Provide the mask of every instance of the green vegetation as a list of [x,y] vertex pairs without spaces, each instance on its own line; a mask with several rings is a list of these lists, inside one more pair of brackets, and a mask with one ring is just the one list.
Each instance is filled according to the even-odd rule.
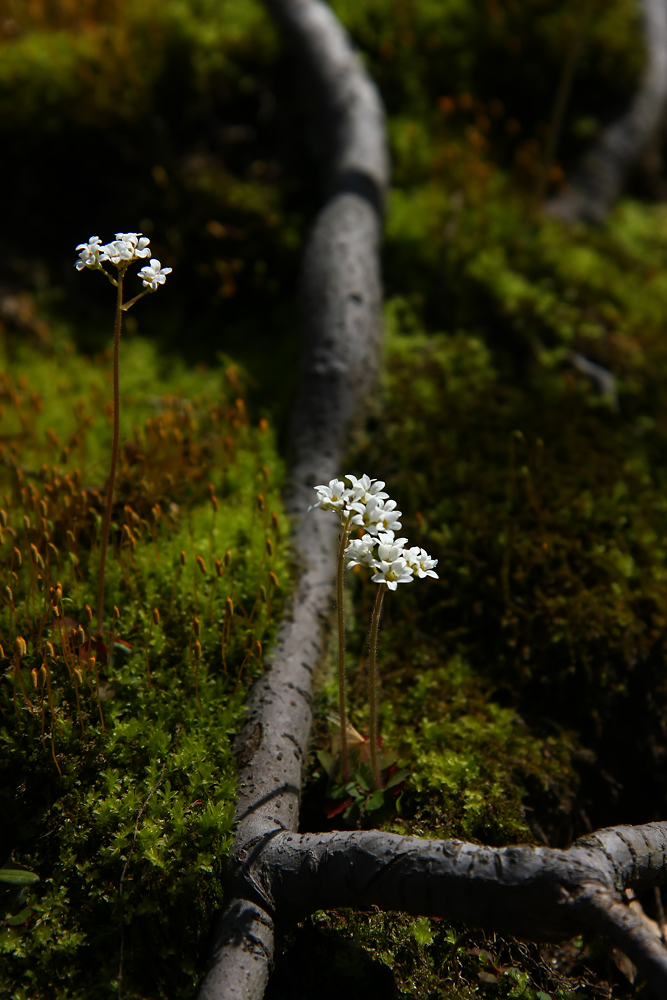
[[86,607],[95,605],[100,524],[110,435],[109,360],[79,358],[66,346],[43,353],[21,348],[3,365],[0,571],[2,575],[1,796],[3,857],[38,874],[40,880],[7,910],[0,962],[1,986],[16,998],[135,995],[191,996],[202,970],[202,955],[213,912],[221,902],[220,872],[230,838],[235,782],[230,736],[238,727],[246,686],[262,670],[263,646],[270,641],[288,580],[279,492],[282,473],[269,425],[250,426],[243,398],[241,370],[233,366],[204,373],[160,368],[152,346],[136,339],[122,346],[124,448],[117,483],[103,636],[92,635]]

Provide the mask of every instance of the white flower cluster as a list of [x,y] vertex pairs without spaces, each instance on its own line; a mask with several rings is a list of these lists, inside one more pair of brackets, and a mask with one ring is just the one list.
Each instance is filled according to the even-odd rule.
[[[79,272],[84,269],[99,270],[102,264],[107,261],[119,268],[124,268],[136,260],[150,258],[150,240],[139,233],[121,233],[115,233],[115,240],[107,244],[103,244],[98,236],[91,236],[87,243],[81,243],[76,248],[79,253],[79,258],[74,265]],[[139,273],[145,288],[154,291],[165,282],[166,276],[173,270],[169,267],[162,267],[159,260],[152,258],[149,264],[142,267]]]
[[395,531],[400,530],[402,512],[396,509],[396,504],[384,490],[385,483],[365,476],[358,478],[347,474],[344,478],[352,484],[348,488],[343,481],[334,479],[326,486],[315,487],[319,499],[310,507],[338,513],[343,521],[363,530],[364,535],[350,541],[344,553],[349,567],[360,565],[376,571],[371,579],[377,583],[385,583],[390,590],[396,590],[399,583],[409,583],[415,578],[438,577],[434,570],[438,560],[431,558],[422,547],[407,548],[407,538],[395,538]]

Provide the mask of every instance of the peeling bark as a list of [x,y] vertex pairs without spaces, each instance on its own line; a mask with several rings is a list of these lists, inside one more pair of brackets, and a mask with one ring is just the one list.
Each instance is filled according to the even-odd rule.
[[628,112],[603,130],[584,157],[579,168],[561,195],[547,201],[545,208],[548,214],[569,222],[579,221],[597,223],[602,221],[620,194],[630,171],[648,147],[662,124],[667,104],[667,0],[641,0],[643,33],[646,50],[646,65],[638,88]]
[[621,894],[627,886],[639,890],[667,881],[667,822],[603,830],[578,840],[568,851],[523,845],[501,848],[393,835],[377,831],[298,835],[300,788],[312,721],[312,673],[323,652],[323,626],[329,610],[335,565],[336,518],[305,515],[315,485],[337,475],[347,430],[374,381],[379,353],[381,294],[379,258],[382,207],[388,175],[383,116],[379,98],[331,11],[318,0],[268,0],[313,83],[330,142],[328,198],[314,224],[304,256],[302,281],[303,339],[300,389],[291,429],[292,468],[287,499],[294,526],[293,542],[301,571],[291,610],[280,629],[269,672],[255,685],[249,701],[246,722],[236,744],[239,779],[235,838],[228,871],[228,902],[216,931],[211,964],[200,991],[200,1000],[262,1000],[273,962],[276,926],[301,919],[318,909],[379,907],[419,915],[444,917],[534,940],[564,940],[586,929],[603,932],[628,955],[659,996],[667,999],[667,951]]

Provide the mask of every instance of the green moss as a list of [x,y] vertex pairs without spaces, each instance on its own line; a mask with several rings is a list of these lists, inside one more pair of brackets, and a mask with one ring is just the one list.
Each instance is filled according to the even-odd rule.
[[[5,590],[0,611],[3,676],[1,682],[2,855],[39,873],[40,881],[30,891],[28,921],[0,930],[0,979],[16,998],[116,996],[123,943],[122,995],[192,996],[196,988],[212,914],[221,901],[220,877],[231,834],[236,779],[229,735],[238,728],[246,686],[262,669],[262,644],[270,640],[282,606],[282,587],[289,585],[279,492],[282,474],[270,428],[250,426],[241,395],[242,372],[232,366],[203,374],[158,365],[153,348],[138,340],[122,345],[124,448],[118,478],[102,640],[92,637],[97,664],[88,664],[88,647],[71,629],[87,630],[86,605],[95,607],[102,494],[109,454],[108,362],[88,362],[67,349],[47,356],[20,348],[2,377],[3,466],[0,470],[0,504],[5,512],[0,565]],[[51,606],[56,579],[62,583],[61,632]],[[28,651],[18,668],[13,651],[15,636],[24,635]],[[154,607],[160,611],[160,623],[151,622]],[[112,625],[114,604],[120,619]]]

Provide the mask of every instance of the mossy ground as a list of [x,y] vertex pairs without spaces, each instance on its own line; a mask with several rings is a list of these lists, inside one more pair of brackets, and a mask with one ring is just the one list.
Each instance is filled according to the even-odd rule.
[[[86,360],[67,348],[46,352],[19,348],[3,365],[1,503],[4,513],[0,567],[4,591],[0,613],[1,667],[2,857],[38,873],[21,920],[4,924],[0,981],[11,997],[191,996],[199,978],[212,915],[221,902],[220,873],[230,839],[236,781],[230,736],[237,730],[247,684],[263,670],[263,645],[270,641],[289,581],[285,547],[286,529],[279,498],[283,470],[267,423],[251,426],[242,396],[242,371],[232,367],[200,373],[159,366],[152,346],[138,340],[122,346],[124,445],[117,486],[102,638],[86,617],[86,605],[96,608],[100,525],[110,436],[108,359]],[[25,638],[28,653],[18,663],[13,649],[18,635]],[[52,592],[60,581],[62,602]]]

